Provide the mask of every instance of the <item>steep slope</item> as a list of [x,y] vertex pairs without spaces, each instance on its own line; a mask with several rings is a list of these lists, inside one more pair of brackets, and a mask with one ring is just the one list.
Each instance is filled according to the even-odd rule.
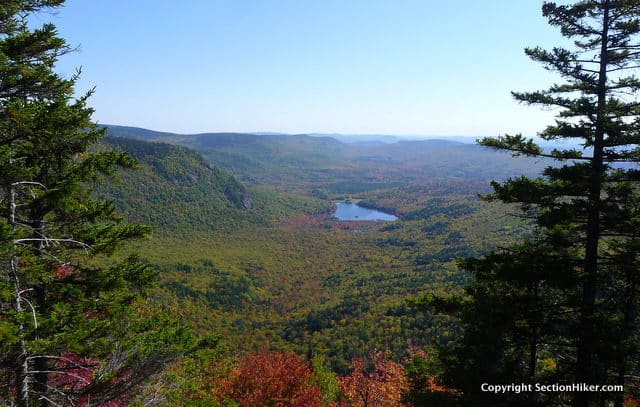
[[[295,197],[286,197],[256,188],[252,191],[227,172],[209,163],[198,153],[185,147],[168,144],[123,138],[107,137],[103,143],[120,150],[127,151],[139,162],[139,169],[121,171],[118,175],[118,182],[101,185],[96,192],[105,198],[113,200],[122,214],[133,221],[152,225],[160,229],[188,235],[198,232],[227,230],[248,225],[265,225],[278,219],[289,210],[293,212]],[[306,197],[305,203],[298,206],[309,208],[312,212],[327,209],[320,203],[309,203]]]

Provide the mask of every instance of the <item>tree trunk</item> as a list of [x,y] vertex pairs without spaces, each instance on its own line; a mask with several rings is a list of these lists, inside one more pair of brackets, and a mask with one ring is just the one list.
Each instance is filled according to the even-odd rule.
[[[626,270],[628,287],[625,297],[624,310],[624,317],[621,329],[621,340],[625,341],[633,337],[633,331],[634,323],[637,319],[638,311],[636,304],[637,284],[637,280],[634,274],[638,271],[633,266],[634,262],[633,265]],[[627,360],[624,354],[618,355],[618,375],[616,384],[625,385],[627,370]],[[616,397],[615,406],[620,407],[624,406],[624,393],[621,393]]]
[[[28,407],[29,403],[29,379],[28,372],[29,370],[26,346],[23,338],[21,338],[16,354],[16,373],[15,371],[17,398],[17,405],[20,407]],[[15,294],[14,309],[19,316],[23,311],[21,296],[22,292],[18,271],[19,268],[15,245],[14,246],[10,261],[10,272],[14,287],[14,296]],[[15,231],[17,206],[16,199],[16,190],[12,184],[9,193],[9,212],[8,221]],[[24,327],[22,322],[19,326],[19,334],[23,337]]]
[[[40,396],[46,396],[49,392],[48,382],[49,372],[49,359],[44,357],[34,357],[34,392]],[[41,285],[37,285],[34,289],[34,296],[35,304],[45,304],[46,294],[44,287]],[[44,215],[34,213],[34,219],[37,219],[37,225],[36,234],[42,237],[46,236],[44,217]],[[37,243],[39,252],[45,249],[45,244],[44,240],[41,240]],[[39,334],[37,325],[34,332],[34,339],[39,339]],[[45,399],[43,399],[43,404],[47,405],[51,404]]]
[[[593,355],[596,350],[595,339],[591,333],[593,327],[595,311],[595,301],[597,289],[598,251],[600,236],[600,209],[602,185],[602,178],[604,171],[603,159],[606,113],[606,94],[608,55],[609,0],[603,0],[603,19],[600,54],[600,64],[597,94],[597,111],[593,156],[591,167],[590,183],[587,210],[586,238],[582,298],[576,357],[576,381],[580,383],[595,384],[598,376],[593,363]],[[589,392],[578,392],[575,396],[573,406],[578,407],[588,407],[593,398],[593,394]]]
[[[535,315],[530,331],[529,344],[529,370],[528,374],[529,378],[529,383],[536,383],[537,359],[537,349],[539,338],[539,330],[540,332],[539,323],[535,319]],[[533,302],[532,307],[535,311],[539,309],[539,290],[538,283],[534,281],[533,294]],[[530,403],[532,406],[536,404],[537,396],[537,392],[530,392]]]

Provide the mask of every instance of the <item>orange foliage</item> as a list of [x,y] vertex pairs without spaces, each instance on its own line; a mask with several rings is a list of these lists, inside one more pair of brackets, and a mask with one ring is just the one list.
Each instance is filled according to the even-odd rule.
[[394,406],[402,405],[402,397],[409,387],[409,382],[404,367],[398,363],[385,359],[383,353],[375,351],[371,356],[371,360],[368,367],[363,359],[357,358],[353,360],[351,366],[353,370],[350,375],[338,379],[339,385],[347,400],[349,406],[375,407]]
[[450,393],[455,391],[441,385],[437,384],[436,379],[435,377],[431,376],[427,379],[427,384],[426,389],[430,391],[431,392],[448,392]]
[[219,396],[223,399],[227,398],[235,401],[244,407],[261,406],[282,407],[286,406],[299,407],[310,407],[321,406],[321,393],[318,387],[312,383],[313,375],[309,366],[301,361],[297,354],[290,352],[282,353],[262,351],[256,354],[250,354],[243,358],[237,366],[232,369],[228,377],[222,381],[219,391]]
[[635,399],[632,395],[627,395],[627,396],[623,402],[623,406],[626,407],[638,407],[640,406],[640,402]]

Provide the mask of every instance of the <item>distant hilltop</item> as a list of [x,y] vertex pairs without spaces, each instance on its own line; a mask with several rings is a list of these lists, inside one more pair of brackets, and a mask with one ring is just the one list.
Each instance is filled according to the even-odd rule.
[[445,135],[420,135],[414,134],[404,135],[382,134],[354,134],[332,133],[296,133],[272,132],[266,131],[262,132],[215,132],[193,133],[179,133],[151,130],[133,126],[113,125],[107,124],[100,127],[110,128],[121,136],[140,139],[151,138],[156,139],[160,137],[190,136],[208,134],[241,134],[263,136],[308,136],[322,138],[331,138],[346,143],[367,142],[391,144],[402,141],[437,140],[454,141],[469,144],[474,143],[481,136]]

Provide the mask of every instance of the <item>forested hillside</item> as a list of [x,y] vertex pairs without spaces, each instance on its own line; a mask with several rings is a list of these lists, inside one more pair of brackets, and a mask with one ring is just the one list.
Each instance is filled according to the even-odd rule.
[[184,235],[200,232],[209,232],[236,229],[250,225],[268,224],[286,213],[315,213],[331,209],[326,203],[307,198],[276,194],[264,188],[256,187],[250,189],[220,167],[211,164],[193,150],[164,143],[138,141],[131,139],[111,137],[104,140],[104,146],[127,152],[139,163],[137,169],[120,172],[114,182],[101,185],[96,191],[99,195],[114,202],[121,212],[130,220],[153,225],[161,230]]
[[[458,291],[469,277],[456,269],[454,262],[458,257],[480,254],[524,233],[527,226],[504,214],[505,207],[483,204],[475,195],[486,188],[486,182],[446,177],[390,189],[388,184],[329,180],[327,173],[321,176],[335,186],[318,194],[318,181],[300,182],[296,192],[283,192],[279,185],[243,184],[190,149],[162,143],[111,137],[104,142],[129,152],[138,162],[138,169],[118,172],[117,181],[99,189],[99,195],[113,199],[129,218],[150,223],[155,229],[151,240],[135,246],[160,272],[161,289],[157,297],[200,333],[221,333],[230,351],[259,349],[267,344],[272,348],[324,356],[336,372],[347,373],[351,359],[365,356],[375,349],[386,351],[390,357],[401,362],[413,349],[453,338],[457,329],[448,319],[416,311],[406,302],[409,297],[426,291],[437,293]],[[363,206],[374,207],[397,214],[402,219],[392,223],[339,221],[331,216],[334,198],[346,195],[360,199]],[[433,142],[439,156],[446,152],[453,156],[460,147],[457,143]],[[305,137],[316,144],[345,148],[340,142]],[[349,164],[355,173],[366,171],[358,161]],[[224,148],[234,152],[233,136],[228,136]],[[308,157],[298,151],[298,159],[310,162],[319,155]],[[313,165],[306,172],[306,178],[314,174]],[[240,137],[241,151],[247,148]],[[406,153],[402,145],[396,149]]]

